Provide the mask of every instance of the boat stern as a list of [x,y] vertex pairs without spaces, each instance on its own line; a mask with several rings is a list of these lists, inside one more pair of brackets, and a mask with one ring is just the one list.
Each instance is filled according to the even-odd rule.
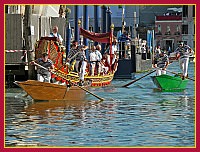
[[180,77],[167,75],[165,74],[158,76],[152,76],[152,79],[154,83],[160,90],[167,91],[182,91],[186,89],[188,81],[188,79],[182,80]]

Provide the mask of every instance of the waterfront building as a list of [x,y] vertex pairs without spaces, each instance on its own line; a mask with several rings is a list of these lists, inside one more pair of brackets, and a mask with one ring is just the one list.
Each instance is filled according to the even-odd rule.
[[161,48],[161,49],[169,51],[170,50],[174,50],[176,47],[178,42],[179,43],[182,39],[181,27],[182,25],[182,16],[180,15],[176,15],[172,14],[174,15],[168,15],[156,16],[155,19],[155,32],[156,46],[160,46]]
[[182,41],[190,46],[194,49],[195,45],[195,7],[193,4],[192,6],[185,5],[177,9],[178,8],[167,9],[172,11],[170,13],[170,11],[165,13],[165,14],[157,16],[155,16],[155,38],[156,42],[155,42],[157,46],[159,45],[163,49],[169,51],[173,51],[177,47],[179,42]]

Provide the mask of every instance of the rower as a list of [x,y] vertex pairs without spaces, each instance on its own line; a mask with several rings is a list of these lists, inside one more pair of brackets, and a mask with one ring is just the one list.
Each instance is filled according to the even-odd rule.
[[86,73],[87,62],[88,62],[86,57],[85,50],[88,49],[88,46],[81,45],[80,47],[79,45],[79,50],[80,50],[76,58],[77,61],[79,58],[79,66],[77,70],[78,70],[79,78],[79,86],[82,86],[84,83],[84,77]]
[[169,58],[165,51],[162,50],[161,52],[156,54],[154,57],[154,62],[153,64],[156,69],[157,67],[156,71],[156,75],[158,76],[162,74],[166,74],[166,69],[169,64]]
[[[79,51],[78,48],[78,43],[75,39],[72,43],[72,46],[67,56],[67,60],[66,61],[71,64],[75,64],[73,63],[77,60],[74,60],[74,57],[72,60],[72,58],[75,54],[76,56]],[[74,69],[74,67],[71,68]],[[76,67],[78,67],[77,65]]]
[[43,82],[49,82],[50,84],[51,76],[51,71],[53,71],[54,67],[53,62],[49,59],[48,58],[48,53],[46,52],[42,54],[42,58],[39,58],[34,61],[31,61],[30,64],[33,65],[36,63],[48,69],[48,70],[45,69],[38,66],[37,69],[37,80]]
[[193,53],[194,53],[192,49],[187,45],[184,44],[184,42],[180,42],[182,43],[179,43],[179,47],[175,50],[177,59],[179,59],[179,64],[181,71],[182,69],[183,74],[182,79],[185,79],[185,77],[188,77],[188,70],[189,56]]

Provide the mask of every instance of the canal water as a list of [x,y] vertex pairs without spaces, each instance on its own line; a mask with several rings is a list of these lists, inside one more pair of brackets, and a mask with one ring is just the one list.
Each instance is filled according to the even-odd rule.
[[[60,147],[162,147],[193,147],[195,144],[195,82],[190,80],[185,91],[181,92],[159,92],[154,90],[155,86],[152,81],[150,75],[130,85],[127,89],[120,87],[132,80],[115,79],[110,86],[99,88],[91,88],[90,91],[105,99],[103,102],[99,102],[96,98],[88,94],[84,101],[53,101],[35,102],[29,97],[24,97],[25,93],[19,88],[14,88],[6,89],[5,108],[5,143],[6,147],[20,146],[31,147],[39,146]],[[194,78],[195,62],[189,64],[189,77]],[[179,72],[178,62],[174,62],[169,66],[168,70]],[[135,74],[137,79],[146,73]]]

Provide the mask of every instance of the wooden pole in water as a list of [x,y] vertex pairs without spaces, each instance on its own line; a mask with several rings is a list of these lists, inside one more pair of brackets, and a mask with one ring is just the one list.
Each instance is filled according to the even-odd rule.
[[35,34],[31,32],[31,28],[33,27],[32,24],[32,6],[30,5],[26,5],[25,8],[24,26],[24,32],[25,44],[25,48],[27,52],[28,58],[28,79],[35,79],[35,73],[34,66],[29,64],[30,62],[30,61],[34,60],[34,53],[29,50],[33,50],[34,46],[33,48],[33,42],[32,44],[33,38],[33,34]]
[[126,87],[132,84],[145,77],[156,71],[157,70],[154,70],[141,77],[132,81],[127,84],[126,84],[121,87]]

